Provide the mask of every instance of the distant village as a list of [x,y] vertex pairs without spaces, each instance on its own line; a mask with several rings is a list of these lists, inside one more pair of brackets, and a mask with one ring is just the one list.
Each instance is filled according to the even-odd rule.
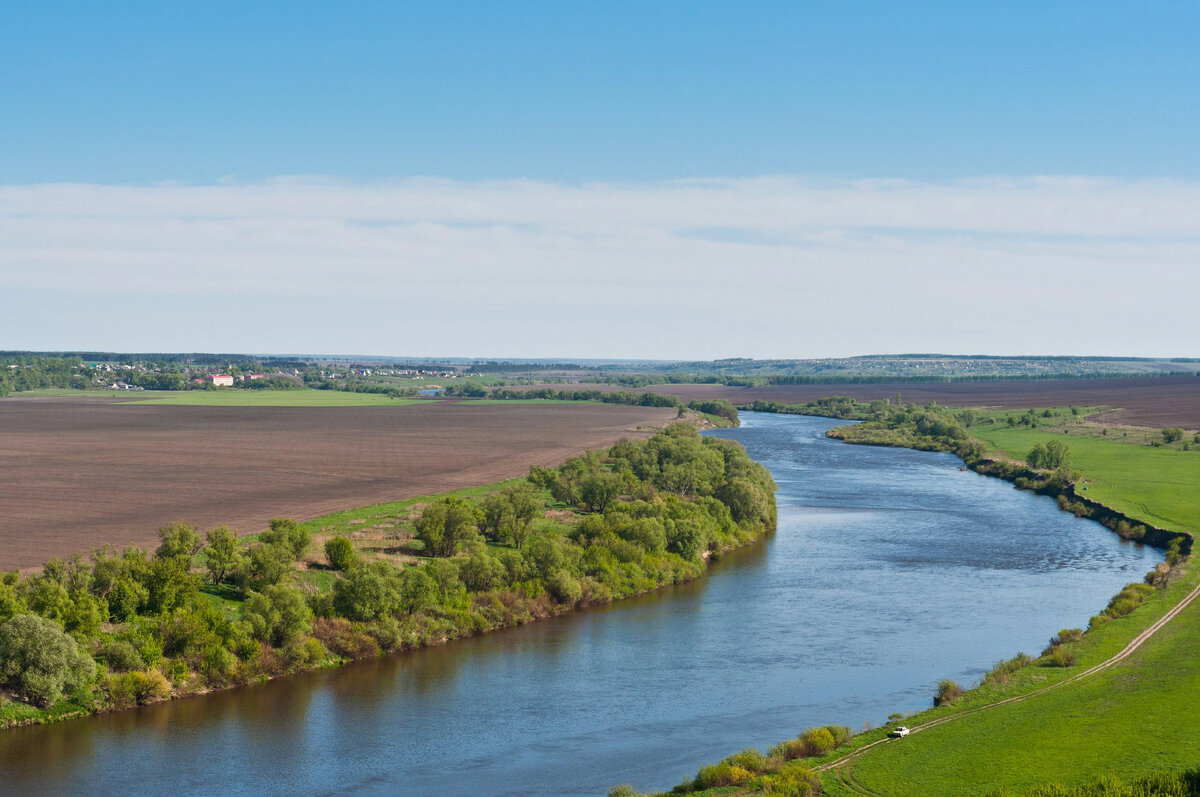
[[244,386],[261,382],[263,387],[311,387],[323,382],[358,380],[380,381],[409,380],[415,383],[431,379],[446,381],[475,375],[472,371],[449,368],[377,368],[355,367],[292,368],[269,371],[244,371],[232,364],[221,366],[181,366],[173,364],[166,366],[144,363],[90,362],[83,365],[93,376],[88,387],[105,387],[112,390],[181,389],[207,389]]

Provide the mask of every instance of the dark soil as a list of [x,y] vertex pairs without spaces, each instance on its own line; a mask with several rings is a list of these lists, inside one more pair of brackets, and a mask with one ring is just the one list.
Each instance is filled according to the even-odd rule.
[[[1175,426],[1200,431],[1200,377],[1149,377],[1133,378],[933,383],[832,384],[786,385],[743,388],[714,385],[653,385],[641,391],[678,396],[682,399],[725,398],[736,403],[749,403],[757,399],[786,403],[804,403],[832,395],[846,395],[865,401],[900,396],[906,402],[928,403],[932,401],[949,406],[982,406],[1018,409],[1053,406],[1107,406],[1115,409],[1103,418],[1109,422],[1152,427]],[[578,385],[583,389],[604,386]]]
[[675,410],[595,404],[490,405],[432,402],[402,407],[214,407],[117,404],[95,399],[11,397],[0,402],[0,568],[26,568],[99,545],[152,544],[160,526],[181,519],[207,528],[224,523],[245,534],[262,530],[273,516],[306,519],[343,509],[488,483],[524,474],[532,464],[552,465],[587,449],[602,447],[675,418]]

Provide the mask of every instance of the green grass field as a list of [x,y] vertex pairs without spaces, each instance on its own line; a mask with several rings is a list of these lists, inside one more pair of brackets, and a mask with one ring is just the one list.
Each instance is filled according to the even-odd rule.
[[[382,394],[345,392],[328,390],[198,390],[192,391],[141,394],[136,401],[127,402],[133,405],[173,405],[241,407],[342,407],[381,406],[398,407],[418,403],[421,399],[394,399]],[[124,393],[119,396],[126,399],[130,394]]]
[[8,398],[41,397],[79,397],[99,399],[111,399],[115,396],[126,396],[131,394],[124,391],[102,390],[85,390],[66,388],[45,388],[35,390],[14,392],[9,394]]
[[1071,466],[1083,474],[1082,487],[1087,487],[1085,495],[1123,513],[1171,530],[1200,532],[1200,451],[1185,451],[1124,443],[1103,438],[1058,434],[1036,430],[977,426],[970,430],[971,436],[984,441],[991,451],[1022,460],[1036,443],[1056,439],[1068,445],[1071,453]]
[[[852,763],[853,780],[873,792],[889,795],[983,795],[1002,785],[1019,793],[1041,782],[1085,783],[1102,774],[1118,774],[1125,779],[1158,771],[1182,771],[1200,762],[1200,714],[1193,710],[1200,700],[1200,605],[1192,604],[1127,660],[1101,674],[1047,693],[930,728],[901,741],[877,746]],[[1198,580],[1193,573],[1160,598],[1088,635],[1097,638],[1077,665],[1062,672],[1076,672],[1118,650],[1136,631],[1152,622]],[[833,795],[856,793],[828,776],[827,793]]]

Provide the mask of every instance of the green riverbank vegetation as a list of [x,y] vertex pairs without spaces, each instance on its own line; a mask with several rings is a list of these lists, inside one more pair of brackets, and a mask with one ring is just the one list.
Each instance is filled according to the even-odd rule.
[[246,683],[525,623],[589,604],[613,601],[698,577],[707,559],[759,538],[775,526],[775,485],[769,473],[733,441],[701,437],[692,426],[677,422],[644,441],[623,440],[608,450],[571,458],[558,468],[533,468],[527,478],[483,488],[343,512],[304,523],[279,518],[257,536],[241,539],[224,526],[204,532],[183,522],[161,529],[158,549],[101,550],[47,563],[39,574],[6,573],[0,583],[0,723],[10,725],[109,710]]
[[[772,753],[739,784],[715,788],[694,779],[672,793],[887,795],[944,794],[1008,797],[1089,797],[1093,795],[1185,795],[1197,793],[1196,750],[1200,721],[1192,709],[1200,700],[1200,604],[1191,604],[1120,663],[1078,680],[1077,675],[1106,662],[1200,587],[1200,570],[1188,567],[1193,533],[1200,525],[1196,488],[1200,481],[1200,457],[1181,449],[1186,437],[1146,430],[1109,429],[1089,419],[1087,408],[1053,408],[1014,412],[907,405],[833,398],[809,405],[755,406],[760,410],[852,419],[862,423],[830,430],[829,436],[854,443],[908,447],[959,454],[972,469],[1057,498],[1060,508],[1099,521],[1125,539],[1165,548],[1167,559],[1141,581],[1127,585],[1082,629],[1062,629],[1038,656],[1019,654],[992,667],[972,689],[944,680],[930,699],[935,707],[911,716],[893,714],[881,728],[867,728],[826,751],[785,763]],[[812,773],[781,792],[768,784],[786,766]],[[904,739],[878,745],[901,722],[922,730]],[[742,753],[740,761],[760,760]]]

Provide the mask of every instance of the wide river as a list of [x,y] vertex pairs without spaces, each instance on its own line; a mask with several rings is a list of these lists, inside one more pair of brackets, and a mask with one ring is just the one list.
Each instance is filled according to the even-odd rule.
[[696,582],[649,596],[435,648],[132,711],[0,733],[0,792],[18,794],[436,795],[601,794],[620,781],[645,789],[668,789],[706,764],[747,747],[765,748],[814,724],[879,725],[890,712],[926,708],[940,678],[972,685],[992,663],[1021,651],[1037,654],[1059,628],[1083,626],[1124,583],[1140,579],[1161,558],[1155,550],[1123,542],[1100,525],[1058,511],[1053,501],[967,471],[950,455],[847,445],[823,437],[835,423],[824,419],[744,413],[742,427],[714,433],[740,441],[778,480],[779,529],[761,544],[727,557]]

